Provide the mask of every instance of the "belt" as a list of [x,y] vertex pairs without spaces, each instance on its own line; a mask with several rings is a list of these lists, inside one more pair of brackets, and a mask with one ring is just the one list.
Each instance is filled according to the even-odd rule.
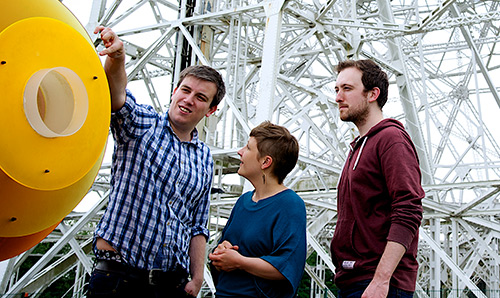
[[100,271],[125,275],[129,277],[147,282],[151,285],[169,287],[173,286],[177,288],[186,283],[188,275],[184,270],[164,271],[161,269],[153,269],[149,270],[136,268],[123,263],[110,260],[105,260],[97,259],[95,269]]

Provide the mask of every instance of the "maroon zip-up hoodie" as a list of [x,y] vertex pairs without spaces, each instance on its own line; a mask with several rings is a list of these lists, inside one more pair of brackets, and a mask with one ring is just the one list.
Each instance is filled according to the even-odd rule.
[[422,217],[422,206],[421,199],[425,196],[421,184],[421,175],[418,158],[414,145],[401,123],[393,119],[384,119],[369,130],[365,136],[358,138],[351,143],[351,150],[345,164],[338,186],[338,218],[331,246],[332,259],[336,269],[335,283],[340,289],[345,289],[355,282],[373,278],[377,266],[385,248],[387,241],[393,241],[401,244],[407,249],[391,278],[391,285],[406,291],[414,291],[418,267],[416,257],[418,245],[418,231]]

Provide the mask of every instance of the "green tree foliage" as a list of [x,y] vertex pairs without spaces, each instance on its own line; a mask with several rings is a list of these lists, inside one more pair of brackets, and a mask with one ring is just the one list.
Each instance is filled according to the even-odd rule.
[[[70,271],[64,276],[60,278],[50,285],[39,297],[46,298],[63,297],[66,293],[66,297],[71,297],[72,295],[71,287],[74,285],[75,273],[74,271]],[[27,271],[35,265],[38,261],[54,244],[50,242],[42,242],[37,245],[34,249],[31,254],[23,263],[20,267],[20,276],[24,275]],[[67,245],[61,249],[58,255],[64,254],[70,251],[71,247]],[[50,264],[56,261],[58,258],[54,258],[48,263]]]
[[[309,298],[311,289],[311,279],[308,274],[304,272],[300,285],[298,290],[297,297],[302,298]],[[337,293],[337,289],[333,282],[334,276],[333,272],[327,268],[325,272],[325,283],[328,289],[335,294]],[[316,266],[317,258],[317,253],[313,252],[306,261],[307,265]],[[326,294],[325,292],[325,297],[327,297]]]

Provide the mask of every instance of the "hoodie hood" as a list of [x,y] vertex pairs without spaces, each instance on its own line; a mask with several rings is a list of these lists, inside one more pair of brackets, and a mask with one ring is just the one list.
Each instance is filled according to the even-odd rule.
[[406,131],[402,123],[397,120],[389,118],[385,119],[384,119],[371,128],[365,136],[368,136],[373,135],[384,129],[388,128],[389,127],[396,127],[398,128],[406,134]]

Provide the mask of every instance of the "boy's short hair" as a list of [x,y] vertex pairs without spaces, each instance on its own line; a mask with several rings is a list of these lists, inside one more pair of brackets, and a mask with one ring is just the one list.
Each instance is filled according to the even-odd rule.
[[198,79],[214,83],[217,89],[216,93],[210,104],[210,108],[218,105],[225,95],[226,91],[224,82],[220,73],[212,67],[203,65],[194,65],[188,67],[181,71],[177,85],[178,88],[184,79],[188,76],[192,76]]

